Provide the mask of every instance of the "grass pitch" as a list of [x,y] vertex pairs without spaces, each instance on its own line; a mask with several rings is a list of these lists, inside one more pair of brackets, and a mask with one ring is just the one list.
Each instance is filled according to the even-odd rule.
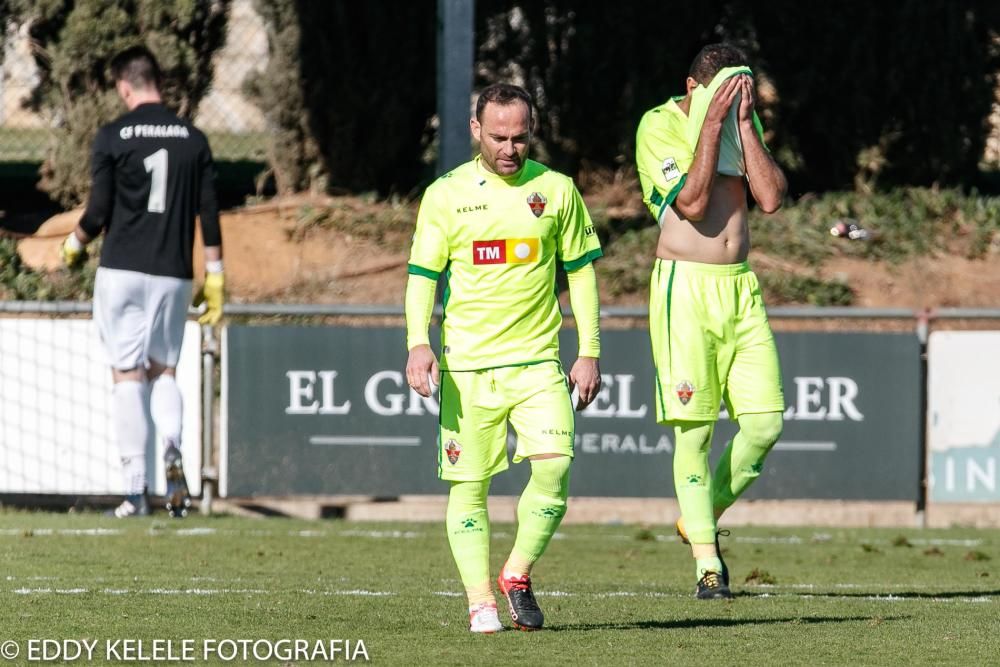
[[[0,511],[0,643],[13,640],[21,652],[14,664],[25,664],[29,640],[99,641],[93,664],[107,663],[106,642],[126,639],[153,642],[194,643],[194,663],[227,663],[226,654],[204,657],[205,642],[229,640],[350,640],[344,647],[356,654],[359,639],[373,664],[398,665],[643,665],[1000,664],[1000,531],[891,529],[735,528],[723,544],[737,598],[730,602],[693,600],[693,560],[667,527],[565,526],[533,577],[548,629],[537,633],[504,632],[495,636],[470,636],[461,588],[441,524],[377,524],[199,517],[176,521],[158,517],[120,521],[89,514],[61,515]],[[513,543],[513,525],[494,525],[493,558],[495,571]],[[271,664],[308,664],[306,660],[273,660]]]

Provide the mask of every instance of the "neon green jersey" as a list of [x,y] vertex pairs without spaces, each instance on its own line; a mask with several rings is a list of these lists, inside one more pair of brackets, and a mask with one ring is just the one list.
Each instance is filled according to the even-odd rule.
[[[658,223],[662,223],[662,214],[666,207],[672,205],[684,185],[687,173],[694,159],[698,139],[711,97],[725,78],[751,70],[741,67],[722,70],[707,89],[701,85],[692,92],[691,117],[677,105],[684,97],[675,97],[645,113],[640,121],[636,138],[636,161],[644,201]],[[742,148],[738,142],[738,132],[735,128],[738,97],[724,126],[718,167],[721,174],[738,175],[736,165],[742,162]],[[755,112],[752,120],[763,143],[763,128]]]
[[558,334],[562,320],[556,290],[556,261],[568,271],[576,270],[602,255],[589,213],[571,179],[529,159],[517,174],[504,178],[485,170],[478,157],[439,178],[425,192],[419,210],[409,263],[409,273],[436,280],[442,273],[446,280],[443,303],[441,366],[445,370],[464,371],[558,360]]

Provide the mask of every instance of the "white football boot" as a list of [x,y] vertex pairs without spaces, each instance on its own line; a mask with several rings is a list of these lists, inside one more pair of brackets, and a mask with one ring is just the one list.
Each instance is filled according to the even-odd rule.
[[502,631],[503,627],[499,619],[497,607],[496,603],[491,603],[487,602],[478,604],[469,608],[470,618],[470,632],[484,634],[493,634]]

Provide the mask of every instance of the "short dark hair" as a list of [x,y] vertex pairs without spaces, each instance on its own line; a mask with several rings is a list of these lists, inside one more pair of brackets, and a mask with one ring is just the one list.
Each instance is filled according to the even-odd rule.
[[511,104],[518,100],[524,101],[528,109],[529,127],[532,119],[532,100],[530,94],[522,87],[506,83],[496,83],[488,86],[481,91],[477,101],[475,114],[477,121],[481,121],[483,111],[488,103],[493,103],[503,106]]
[[159,89],[162,78],[161,70],[155,57],[149,49],[142,45],[138,45],[126,49],[114,56],[110,64],[110,68],[113,79],[116,83],[123,80],[137,88],[146,88],[151,87]]
[[702,85],[708,86],[717,73],[725,68],[748,64],[746,56],[740,49],[730,43],[717,43],[707,45],[695,56],[689,71],[689,76]]

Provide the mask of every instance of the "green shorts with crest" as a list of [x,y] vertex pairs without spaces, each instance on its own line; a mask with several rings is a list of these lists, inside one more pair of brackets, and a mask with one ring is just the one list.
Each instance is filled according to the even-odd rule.
[[742,414],[781,411],[785,409],[779,361],[773,334],[769,326],[758,280],[746,262],[729,265],[720,265],[657,259],[654,266],[650,292],[650,331],[655,369],[657,421],[661,423],[680,421],[717,421],[723,400],[731,418],[736,419]]
[[441,373],[438,472],[441,479],[452,481],[478,481],[487,479],[508,468],[507,438],[509,422],[517,436],[517,443],[512,458],[514,463],[538,454],[561,454],[572,457],[574,448],[575,420],[565,374],[557,360],[532,364],[471,371]]

